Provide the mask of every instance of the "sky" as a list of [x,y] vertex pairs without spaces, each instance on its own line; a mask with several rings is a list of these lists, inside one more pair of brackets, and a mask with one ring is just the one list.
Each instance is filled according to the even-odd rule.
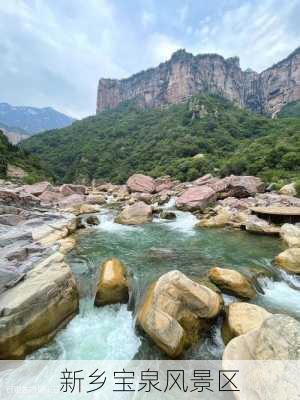
[[125,78],[141,70],[153,67],[170,58],[171,54],[179,48],[184,48],[193,54],[206,53],[217,53],[226,57],[239,56],[242,69],[251,68],[259,72],[284,58],[300,45],[300,0],[151,0],[0,0],[0,52],[1,56],[0,79],[0,102],[7,102],[14,105],[24,105],[40,107],[50,106],[76,118],[81,118],[95,113],[97,85],[99,78]]

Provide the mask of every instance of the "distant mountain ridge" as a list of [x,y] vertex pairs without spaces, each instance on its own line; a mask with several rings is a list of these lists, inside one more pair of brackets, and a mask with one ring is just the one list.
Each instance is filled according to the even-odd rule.
[[175,52],[169,60],[154,68],[139,72],[126,79],[100,79],[98,84],[97,107],[97,112],[114,108],[124,101],[133,100],[142,108],[156,108],[172,104],[178,104],[197,94],[218,94],[233,102],[240,107],[274,117],[287,104],[300,99],[300,47],[299,47],[287,57],[260,73],[248,69],[244,71],[240,67],[238,57],[231,57],[226,59],[222,56],[217,54],[200,54],[195,56],[182,49]]
[[50,107],[41,108],[22,106],[13,106],[7,103],[0,103],[0,122],[8,127],[15,127],[11,130],[21,129],[29,133],[27,135],[35,134],[47,130],[61,128],[65,127],[73,123],[75,119],[55,110]]

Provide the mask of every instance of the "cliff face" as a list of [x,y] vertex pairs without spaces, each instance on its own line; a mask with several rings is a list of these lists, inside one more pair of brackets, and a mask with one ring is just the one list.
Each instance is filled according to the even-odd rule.
[[127,79],[118,80],[106,79],[99,79],[97,102],[97,112],[116,107],[121,102],[134,99],[140,107],[158,107],[181,102],[198,93],[210,93],[221,94],[241,107],[245,107],[258,112],[262,112],[273,116],[288,102],[300,99],[300,47],[284,60],[259,74],[251,70],[243,71],[239,65],[239,59],[235,57],[226,59],[216,54],[199,55],[195,56],[184,51],[180,50],[173,54],[170,60],[156,67],[139,73]]

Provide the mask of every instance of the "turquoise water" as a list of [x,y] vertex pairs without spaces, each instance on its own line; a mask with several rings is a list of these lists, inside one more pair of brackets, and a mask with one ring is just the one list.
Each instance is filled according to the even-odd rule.
[[[227,230],[193,228],[197,220],[192,214],[177,211],[177,218],[174,222],[157,219],[151,224],[135,227],[115,224],[113,211],[101,211],[101,224],[90,232],[78,236],[78,246],[68,257],[68,261],[79,282],[81,294],[80,313],[56,337],[49,345],[31,355],[30,358],[57,359],[152,359],[165,357],[153,344],[134,327],[134,312],[128,311],[126,305],[117,305],[98,308],[93,308],[93,294],[97,271],[104,260],[113,257],[121,259],[134,275],[134,298],[136,302],[148,283],[170,270],[177,269],[192,277],[202,277],[212,266],[222,266],[238,270],[250,276],[254,269],[268,272],[268,278],[259,278],[261,292],[254,301],[273,312],[287,313],[300,319],[300,284],[297,278],[284,273],[272,266],[272,260],[284,247],[280,240],[275,238],[250,234],[246,232]],[[220,358],[224,347],[220,331],[221,319],[207,334],[199,344],[186,352],[184,358],[207,359]],[[225,301],[229,302],[234,299],[225,295]]]

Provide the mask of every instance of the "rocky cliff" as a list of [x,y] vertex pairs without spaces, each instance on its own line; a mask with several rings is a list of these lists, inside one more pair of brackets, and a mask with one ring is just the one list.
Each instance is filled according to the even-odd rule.
[[181,102],[194,95],[202,92],[220,94],[229,99],[241,107],[245,107],[255,111],[275,116],[285,104],[300,99],[300,47],[285,59],[276,64],[259,74],[251,70],[243,71],[240,67],[238,58],[234,57],[226,59],[216,54],[207,54],[194,56],[184,50],[179,50],[173,54],[170,60],[156,67],[136,74],[127,79],[118,80],[110,79],[100,79],[98,85],[97,112],[116,107],[121,102],[134,99],[140,107],[158,107]]

